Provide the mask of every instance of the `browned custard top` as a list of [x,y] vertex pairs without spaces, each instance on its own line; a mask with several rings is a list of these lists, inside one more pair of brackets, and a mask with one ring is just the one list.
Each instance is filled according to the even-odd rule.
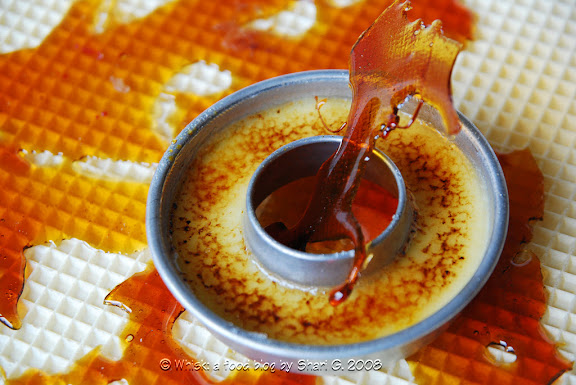
[[[301,138],[326,133],[318,120],[314,97],[283,105],[252,116],[234,124],[209,140],[189,169],[181,187],[172,217],[172,238],[184,277],[201,301],[225,319],[249,330],[259,332],[280,340],[311,344],[333,344],[366,340],[385,335],[409,326],[437,310],[457,293],[473,273],[485,249],[486,228],[483,195],[474,170],[460,150],[433,128],[418,123],[406,130],[395,130],[379,144],[401,170],[416,206],[415,235],[405,254],[379,273],[361,278],[356,289],[347,301],[336,307],[329,305],[326,292],[330,288],[297,288],[263,272],[246,249],[242,236],[241,217],[244,209],[247,185],[255,169],[271,152],[285,144]],[[336,127],[346,119],[350,101],[329,99],[323,110],[324,119]]]

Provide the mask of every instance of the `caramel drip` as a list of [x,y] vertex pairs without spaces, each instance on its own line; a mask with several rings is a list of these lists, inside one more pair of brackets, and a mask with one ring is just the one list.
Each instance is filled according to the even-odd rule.
[[[483,383],[550,384],[564,372],[572,368],[572,364],[560,356],[540,325],[540,320],[546,310],[546,297],[539,260],[535,254],[524,250],[524,245],[532,239],[531,221],[543,219],[544,193],[543,176],[529,150],[498,155],[506,178],[510,201],[510,218],[507,237],[503,252],[493,274],[481,292],[443,334],[428,346],[409,358],[418,383],[423,385],[436,383],[434,379],[442,376],[446,385],[466,382]],[[487,350],[488,346],[498,346],[516,354],[516,360],[512,363],[502,363],[494,364]]]

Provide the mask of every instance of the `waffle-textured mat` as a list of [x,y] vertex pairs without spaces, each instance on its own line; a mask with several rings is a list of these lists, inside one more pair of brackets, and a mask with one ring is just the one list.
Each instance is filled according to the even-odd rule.
[[[10,289],[0,300],[3,314],[19,331],[0,325],[0,366],[10,380],[32,368],[53,374],[69,371],[75,363],[99,345],[102,356],[117,360],[122,354],[121,334],[128,318],[123,310],[102,304],[107,293],[134,273],[143,270],[148,259],[143,226],[145,198],[150,177],[169,140],[197,114],[224,95],[256,81],[289,72],[323,68],[346,68],[350,46],[388,4],[386,0],[313,1],[257,0],[219,2],[188,0],[0,0],[0,218],[4,262],[0,261],[0,284]],[[535,224],[534,237],[528,248],[540,258],[548,295],[547,310],[540,324],[570,361],[576,356],[576,37],[576,2],[572,0],[465,0],[476,17],[475,37],[459,56],[452,77],[455,105],[479,127],[496,149],[504,151],[529,147],[543,173],[545,196],[544,220]],[[185,312],[175,323],[173,333],[178,343],[191,355],[207,362],[242,362],[246,359],[228,349]],[[386,370],[322,378],[325,384],[407,384],[416,381],[407,362],[401,361]],[[576,372],[565,373],[557,383],[576,384]],[[4,306],[23,290],[19,304],[11,313]],[[22,287],[22,250],[26,245],[26,281]],[[445,20],[446,29],[461,19]],[[443,3],[420,1],[424,6]],[[513,358],[500,353],[502,361]],[[226,373],[213,373],[221,379]]]

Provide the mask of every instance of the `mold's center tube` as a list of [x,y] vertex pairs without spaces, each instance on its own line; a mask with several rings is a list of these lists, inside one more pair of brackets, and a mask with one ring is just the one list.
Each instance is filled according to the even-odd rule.
[[[283,239],[275,239],[276,235],[299,220],[316,183],[315,179],[320,167],[341,144],[343,138],[335,136],[320,136],[300,140],[283,147],[272,154],[261,164],[253,176],[248,188],[247,205],[244,217],[244,235],[247,245],[263,268],[274,276],[292,283],[308,286],[330,287],[340,284],[347,276],[354,263],[355,252],[353,243],[347,238],[333,238],[309,243],[305,251],[287,246]],[[353,206],[354,214],[363,225],[362,230],[369,242],[365,247],[369,257],[365,265],[367,272],[376,270],[389,263],[405,245],[409,235],[413,212],[401,174],[392,161],[379,151],[374,151],[365,166],[366,172],[358,190],[356,202]]]

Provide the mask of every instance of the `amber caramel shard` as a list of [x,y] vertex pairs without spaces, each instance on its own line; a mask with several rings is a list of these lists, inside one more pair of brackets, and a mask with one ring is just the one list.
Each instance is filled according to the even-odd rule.
[[406,14],[411,7],[409,0],[404,2],[397,0],[384,11],[360,37],[352,49],[349,66],[353,99],[342,144],[331,158],[324,163],[317,174],[318,182],[306,210],[296,225],[272,235],[292,248],[305,250],[308,243],[337,239],[349,239],[354,245],[355,261],[347,279],[344,283],[332,290],[329,301],[334,305],[342,303],[351,293],[366,259],[365,239],[360,224],[351,210],[366,163],[362,160],[369,158],[378,135],[382,130],[386,134],[397,127],[399,122],[398,109],[408,96],[416,95],[438,110],[448,134],[456,134],[460,129],[460,121],[452,103],[450,84],[450,75],[461,45],[443,36],[440,22],[436,21],[426,28],[420,20],[409,22]]
[[356,121],[356,115],[374,98],[379,99],[382,111],[375,112],[372,124],[388,124],[390,114],[395,114],[397,106],[409,95],[417,95],[437,109],[442,117],[446,132],[453,135],[459,131],[460,123],[451,99],[450,78],[453,66],[460,49],[460,44],[443,36],[440,21],[434,21],[429,27],[425,27],[420,19],[409,23],[407,15],[411,2],[397,2],[387,9],[359,39],[353,48],[350,59],[351,81],[355,99],[349,121]]
[[[430,345],[409,358],[417,382],[422,385],[433,384],[451,384],[472,382],[483,384],[505,383],[514,384],[550,384],[563,373],[572,368],[572,363],[560,356],[555,347],[543,330],[540,321],[546,309],[546,297],[539,260],[534,253],[526,253],[523,246],[532,239],[531,221],[542,218],[544,198],[543,176],[529,150],[498,155],[506,178],[510,200],[510,219],[507,238],[502,255],[491,277],[480,293],[444,333]],[[496,345],[512,349],[517,358],[511,363],[495,363],[487,353],[487,348]]]

